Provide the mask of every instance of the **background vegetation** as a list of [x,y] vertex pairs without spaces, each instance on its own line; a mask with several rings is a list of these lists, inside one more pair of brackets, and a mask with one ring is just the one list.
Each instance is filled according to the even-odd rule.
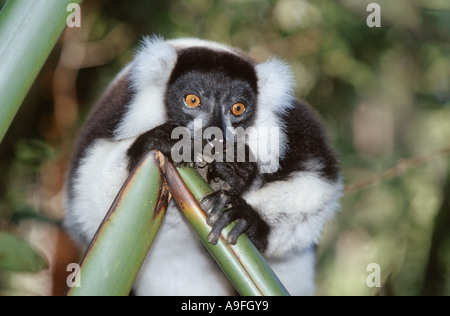
[[[274,54],[291,63],[296,77],[296,95],[313,105],[322,116],[340,155],[347,186],[341,210],[326,228],[318,249],[317,295],[450,295],[450,179],[449,174],[450,126],[450,3],[445,0],[382,0],[374,1],[352,0],[247,0],[171,0],[163,1],[85,0],[82,5],[81,28],[68,28],[50,56],[0,147],[0,230],[11,232],[27,240],[49,262],[49,268],[38,273],[20,273],[0,268],[0,290],[2,294],[61,294],[65,286],[67,263],[78,261],[75,248],[57,224],[62,219],[61,192],[65,172],[77,131],[92,106],[108,83],[121,68],[129,62],[143,34],[160,34],[168,38],[185,36],[205,38],[239,47],[261,62]],[[382,288],[369,288],[366,283],[368,263],[378,263],[381,268]],[[369,2],[377,2],[381,8],[381,28],[368,28],[366,7]]]

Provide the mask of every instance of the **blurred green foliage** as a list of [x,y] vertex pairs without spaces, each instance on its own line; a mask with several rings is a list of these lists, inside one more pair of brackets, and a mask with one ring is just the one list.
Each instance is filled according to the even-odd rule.
[[[296,95],[308,102],[321,114],[339,154],[348,187],[367,179],[374,179],[373,185],[358,187],[344,196],[341,210],[326,228],[318,249],[317,293],[324,295],[450,295],[450,208],[448,200],[450,184],[448,147],[450,143],[450,4],[447,0],[340,0],[247,0],[175,0],[163,1],[85,0],[82,5],[82,28],[68,30],[50,57],[0,147],[0,229],[15,226],[11,221],[15,212],[26,209],[51,218],[61,219],[61,187],[77,129],[112,77],[132,58],[135,49],[143,35],[156,33],[168,38],[185,36],[205,38],[239,47],[260,62],[275,55],[285,60],[292,66],[296,79]],[[377,2],[381,9],[381,28],[369,28],[366,23],[367,3]],[[383,288],[369,288],[366,283],[368,263],[379,263]],[[397,165],[397,171],[387,180],[381,177],[382,172]],[[412,168],[409,159],[422,156],[421,164]]]
[[46,268],[46,263],[27,243],[11,234],[0,232],[0,271],[8,270],[9,271],[16,271],[35,272]]

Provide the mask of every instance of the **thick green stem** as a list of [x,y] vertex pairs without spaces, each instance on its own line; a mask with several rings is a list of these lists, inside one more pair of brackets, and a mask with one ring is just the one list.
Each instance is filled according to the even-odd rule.
[[151,152],[141,162],[125,183],[115,200],[93,239],[80,265],[81,269],[77,276],[79,280],[71,285],[80,285],[69,288],[67,294],[71,296],[102,295],[128,295],[135,279],[158,231],[164,217],[169,197],[169,192],[164,177],[164,168],[161,164],[163,160],[161,153]]
[[80,3],[81,0],[8,0],[0,14],[0,54],[1,58],[0,67],[0,142],[1,142],[27,93],[66,25],[67,18],[72,13],[67,11],[67,6],[71,3]]

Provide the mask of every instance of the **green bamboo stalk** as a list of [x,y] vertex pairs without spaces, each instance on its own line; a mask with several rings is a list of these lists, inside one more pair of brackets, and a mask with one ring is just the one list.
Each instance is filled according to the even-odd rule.
[[63,30],[70,12],[66,12],[69,3],[80,3],[81,0],[8,0],[0,14],[0,116],[0,142],[1,142],[27,93]]
[[67,295],[74,296],[105,296],[128,295],[135,279],[153,241],[164,217],[170,195],[164,177],[164,168],[161,164],[164,158],[159,152],[150,152],[141,161],[135,170],[126,181],[100,226],[81,262],[81,267],[76,277],[80,278],[80,287],[68,288]]
[[200,175],[193,168],[185,167],[176,169],[172,164],[166,162],[166,178],[173,196],[189,221],[194,228],[204,244],[219,265],[240,294],[246,296],[285,296],[289,294],[278,278],[248,237],[244,233],[239,237],[236,245],[230,245],[225,242],[225,237],[234,225],[232,224],[228,225],[223,231],[216,245],[209,243],[207,238],[211,228],[206,222],[206,218],[207,214],[200,208],[199,203],[203,197],[214,192]]

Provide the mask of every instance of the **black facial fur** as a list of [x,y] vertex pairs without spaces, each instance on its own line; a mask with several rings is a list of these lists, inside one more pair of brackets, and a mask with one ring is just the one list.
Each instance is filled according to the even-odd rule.
[[169,80],[169,86],[182,75],[187,73],[193,70],[199,72],[205,73],[210,72],[214,72],[218,74],[223,74],[233,79],[239,79],[242,81],[249,83],[255,92],[257,91],[257,77],[254,68],[255,64],[252,60],[223,51],[217,51],[210,49],[199,47],[193,47],[180,50],[178,53],[178,57],[177,62]]
[[[226,127],[242,127],[246,129],[254,124],[257,102],[257,79],[255,71],[251,62],[226,52],[218,52],[204,48],[191,48],[180,51],[175,67],[171,75],[165,96],[165,100],[168,122],[140,136],[127,152],[129,159],[129,170],[132,170],[144,153],[152,149],[161,150],[170,160],[170,149],[178,140],[171,140],[171,130],[178,126],[191,127],[191,136],[194,137],[193,123],[194,119],[201,119],[203,131],[210,126],[220,128],[225,136]],[[185,102],[186,95],[194,94],[200,98],[200,106],[193,108],[188,106]],[[233,105],[239,102],[245,105],[245,111],[240,115],[234,115],[231,110]],[[220,172],[215,172],[210,175],[216,177],[220,176]],[[206,145],[207,139],[202,139],[203,145]]]
[[[181,126],[187,126],[195,118],[202,119],[203,127],[206,128],[212,126],[223,128],[229,126],[246,128],[253,124],[255,115],[257,98],[257,80],[255,71],[251,63],[232,54],[224,52],[218,52],[204,48],[192,48],[180,50],[177,62],[170,78],[166,96],[166,106],[168,117],[173,123],[177,123]],[[189,94],[195,94],[200,98],[201,104],[196,108],[189,108],[184,103],[184,98]],[[238,102],[245,104],[245,110],[242,115],[236,116],[231,113],[231,107]],[[221,121],[228,123],[224,127]]]

